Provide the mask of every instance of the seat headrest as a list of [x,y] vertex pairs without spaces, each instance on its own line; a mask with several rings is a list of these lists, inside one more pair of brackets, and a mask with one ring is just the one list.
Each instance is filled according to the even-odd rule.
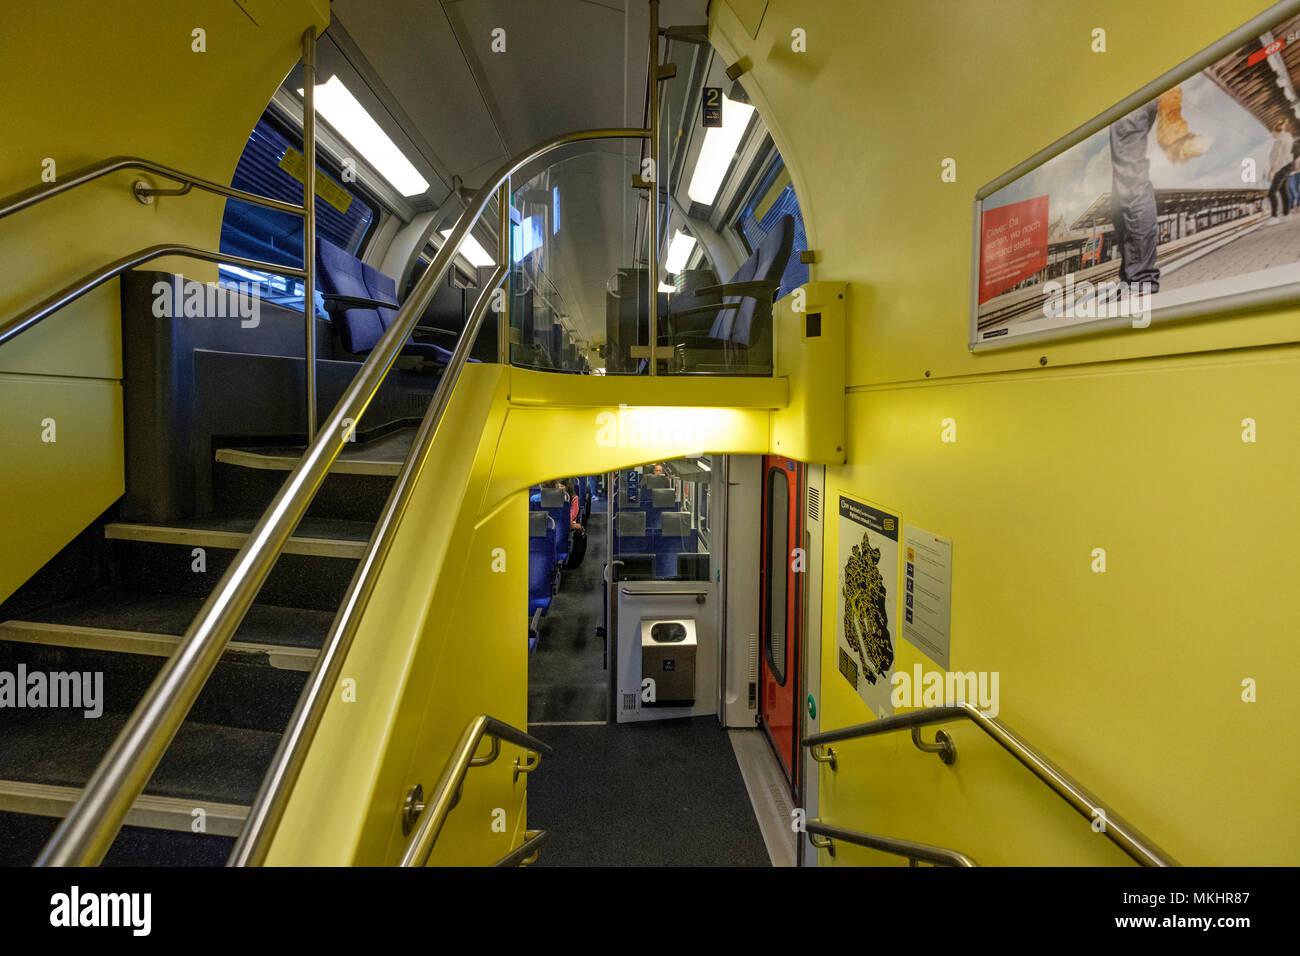
[[546,537],[548,532],[550,516],[542,511],[529,511],[529,537]]
[[659,509],[664,509],[673,507],[676,503],[676,492],[671,488],[656,488],[652,490],[652,507]]
[[564,494],[563,490],[555,488],[545,488],[540,491],[539,503],[542,508],[554,508],[563,507],[564,503]]
[[364,280],[371,298],[398,305],[395,280],[371,266],[362,262],[361,266]]
[[642,537],[646,535],[646,512],[638,510],[625,510],[618,513],[616,523],[616,531],[619,536]]
[[668,488],[670,484],[668,476],[662,475],[649,474],[644,477],[644,486],[653,489],[659,489]]
[[691,531],[690,512],[667,512],[662,515],[662,533],[664,537],[685,537]]

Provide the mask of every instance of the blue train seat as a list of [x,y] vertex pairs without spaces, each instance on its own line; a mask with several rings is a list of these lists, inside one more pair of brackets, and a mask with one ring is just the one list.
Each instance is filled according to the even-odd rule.
[[567,559],[569,551],[570,524],[569,505],[565,500],[563,490],[556,488],[541,488],[539,496],[539,507],[552,518],[554,523],[552,532],[557,562],[562,562]]
[[[396,284],[393,280],[325,239],[319,239],[317,246],[318,273],[322,296],[345,351],[362,356],[372,350],[397,314]],[[415,341],[412,336],[402,348],[401,355],[418,357],[430,362],[445,364],[451,357],[451,351],[432,343]]]
[[542,511],[532,511],[529,515],[529,605],[528,610],[530,618],[538,609],[545,615],[554,593],[554,583],[557,566],[551,529],[553,522],[549,515]]

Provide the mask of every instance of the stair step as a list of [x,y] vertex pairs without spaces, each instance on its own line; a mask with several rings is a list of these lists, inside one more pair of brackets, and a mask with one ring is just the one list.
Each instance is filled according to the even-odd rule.
[[[204,833],[220,836],[238,836],[250,810],[250,806],[142,794],[134,803],[125,820],[125,825],[193,833],[194,809],[204,810]],[[25,781],[0,779],[0,812],[18,813],[57,818],[64,817],[82,794],[82,788],[34,783]]]
[[[74,598],[29,611],[17,618],[0,623],[0,639],[5,639],[144,654],[162,653],[168,656],[201,609],[204,600],[193,596],[99,588]],[[280,654],[292,659],[305,651],[313,657],[323,642],[333,618],[333,612],[255,603],[247,612],[229,648],[249,653]],[[8,628],[15,636],[3,633]]]
[[[168,524],[110,523],[105,526],[105,537],[114,540],[123,540],[235,550],[242,549],[259,517],[207,516]],[[284,547],[282,553],[325,557],[359,559],[363,556],[373,526],[368,522],[304,518]]]
[[[191,802],[191,808],[213,806],[218,813],[222,806],[245,807],[250,806],[281,737],[278,733],[229,727],[188,720],[181,726],[146,787],[145,795]],[[3,717],[5,746],[0,749],[0,780],[56,787],[82,788],[126,722],[126,714],[106,713],[98,718],[84,718],[79,711],[43,709],[6,712]]]
[[[416,429],[403,427],[366,442],[349,443],[345,446],[330,470],[332,474],[366,475],[396,477],[410,448]],[[216,449],[215,462],[259,470],[289,471],[296,465],[305,450],[304,446],[264,446]]]
[[[181,636],[135,631],[27,621],[11,620],[0,623],[0,640],[110,652],[163,657],[170,657],[179,645]],[[227,645],[225,656],[232,658],[262,659],[271,667],[283,670],[310,672],[319,654],[310,649],[270,644],[255,644],[233,640]]]

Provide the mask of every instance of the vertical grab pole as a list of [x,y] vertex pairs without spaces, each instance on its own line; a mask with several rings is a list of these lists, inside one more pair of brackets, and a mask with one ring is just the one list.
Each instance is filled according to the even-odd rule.
[[649,209],[647,220],[649,239],[648,280],[649,302],[649,375],[657,375],[658,318],[659,216],[659,163],[660,155],[659,132],[659,0],[650,0],[649,53],[648,57],[649,119],[649,152],[651,163],[651,183],[648,191]]
[[510,349],[511,251],[511,221],[510,208],[511,180],[509,176],[498,190],[499,226],[498,259],[506,273],[501,288],[505,291],[500,300],[504,304],[498,314],[498,360],[500,364],[509,365],[511,360]]
[[314,98],[316,49],[316,27],[311,25],[303,35],[303,89],[304,221],[304,283],[306,416],[307,442],[311,442],[317,433],[315,312],[314,308],[316,236],[315,226],[316,138]]

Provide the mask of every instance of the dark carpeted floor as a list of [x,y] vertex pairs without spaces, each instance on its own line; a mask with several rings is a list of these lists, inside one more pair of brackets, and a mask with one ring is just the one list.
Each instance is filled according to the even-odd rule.
[[537,727],[533,732],[556,750],[528,780],[528,826],[545,829],[550,833],[536,866],[768,866],[770,862],[729,738],[714,716],[622,724]]
[[588,544],[584,560],[579,568],[564,573],[561,585],[539,627],[539,640],[529,659],[529,693],[528,712],[530,722],[603,721],[607,716],[609,673],[605,667],[603,640],[597,635],[596,628],[602,625],[604,612],[603,573],[606,551],[606,515],[595,511],[594,506],[588,520]]

